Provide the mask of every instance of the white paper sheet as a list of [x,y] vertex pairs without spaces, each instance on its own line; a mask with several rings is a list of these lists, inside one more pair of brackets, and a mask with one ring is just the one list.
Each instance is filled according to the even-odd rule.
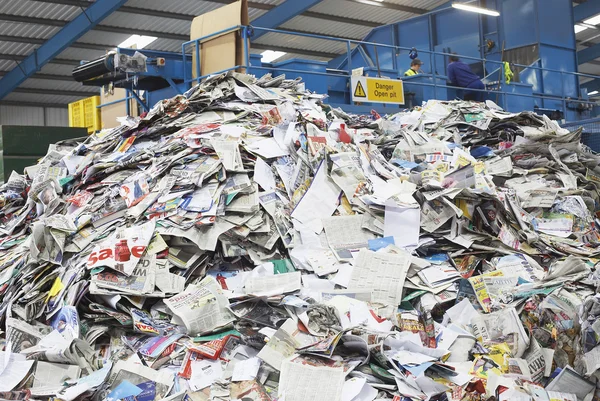
[[255,163],[254,174],[254,181],[257,183],[266,191],[273,189],[276,187],[275,177],[271,168],[262,158],[258,157]]
[[231,381],[235,382],[249,380],[253,380],[257,374],[261,364],[261,360],[257,357],[253,357],[246,360],[239,361],[235,364]]
[[333,214],[337,207],[340,190],[331,179],[327,176],[325,163],[321,163],[309,188],[294,209],[291,216],[304,224],[312,220],[329,217]]
[[192,362],[192,371],[189,383],[192,390],[197,391],[207,387],[211,385],[222,376],[222,369],[220,360],[213,361],[209,360],[197,360]]
[[[25,355],[19,354],[10,354],[0,350],[0,361],[2,361],[2,366],[3,370],[0,376],[0,391],[4,392],[7,391],[12,391],[16,385],[22,381],[30,370],[35,361],[26,359]],[[7,358],[7,353],[10,356]]]
[[393,236],[395,245],[402,247],[416,246],[419,240],[420,222],[421,213],[419,208],[405,207],[400,206],[392,199],[388,199],[385,204],[384,237]]
[[338,272],[332,280],[333,283],[341,286],[347,288],[349,284],[352,274],[354,266],[346,263],[338,266]]
[[407,272],[410,265],[410,255],[406,254],[387,254],[365,250],[361,250],[355,262],[348,290],[372,290],[372,300],[395,310],[400,301],[403,287]]
[[345,374],[343,368],[317,367],[306,364],[292,362],[291,360],[285,360],[282,365],[278,391],[279,397],[285,397],[285,401],[341,401],[342,392]]

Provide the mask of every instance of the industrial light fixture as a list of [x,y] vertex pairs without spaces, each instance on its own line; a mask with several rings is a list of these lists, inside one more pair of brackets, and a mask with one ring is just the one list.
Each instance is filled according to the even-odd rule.
[[589,96],[595,95],[599,93],[596,89],[595,91],[589,92],[588,95]]
[[497,11],[485,8],[469,5],[469,4],[453,2],[451,7],[458,9],[471,12],[483,14],[496,17],[500,15],[501,14]]
[[385,7],[385,4],[383,4],[384,0],[349,0],[356,3],[374,6],[381,7]]
[[157,39],[157,37],[141,35],[135,35],[131,36],[122,43],[117,46],[123,48],[131,48],[142,49]]
[[588,19],[587,19],[583,21],[585,24],[594,25],[594,26],[599,24],[600,22],[600,14]]
[[576,34],[587,29],[588,29],[588,27],[580,25],[581,24],[578,24],[574,25],[574,30],[575,34]]
[[284,55],[287,54],[286,52],[269,50],[267,50],[261,53],[262,57],[261,61],[265,63],[269,63],[274,61],[278,59]]

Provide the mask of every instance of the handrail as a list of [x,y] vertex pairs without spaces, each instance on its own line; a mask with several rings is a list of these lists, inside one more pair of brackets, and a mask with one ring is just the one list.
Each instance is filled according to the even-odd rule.
[[579,127],[580,126],[593,123],[600,123],[600,117],[595,117],[597,118],[593,118],[572,122],[567,122],[563,124],[561,124],[561,127],[565,128],[575,126]]
[[[372,46],[396,51],[403,50],[410,51],[412,48],[388,44],[335,37],[324,35],[252,26],[237,25],[193,40],[182,43],[182,57],[186,57],[188,47],[193,45],[196,55],[200,50],[200,43],[212,37],[218,36],[239,30],[244,44],[242,65],[235,66],[218,72],[202,76],[201,73],[200,58],[196,57],[194,66],[196,71],[195,78],[187,79],[187,73],[184,69],[184,79],[186,83],[198,82],[211,75],[241,68],[251,67],[257,70],[271,70],[271,68],[260,66],[251,66],[249,60],[249,52],[248,41],[253,31],[261,31],[275,33],[346,43],[347,69],[328,69],[324,72],[312,71],[308,72],[312,75],[343,77],[350,77],[352,73],[352,53],[357,47]],[[593,101],[580,99],[565,95],[565,86],[564,81],[565,75],[575,77],[600,78],[596,75],[538,67],[534,65],[511,64],[515,66],[543,72],[561,73],[561,95],[541,94],[528,94],[508,92],[502,89],[500,84],[504,84],[504,62],[475,57],[458,55],[463,59],[486,63],[499,65],[496,71],[501,70],[498,89],[469,89],[469,91],[502,94],[505,108],[507,96],[517,96],[538,99],[549,99],[561,102],[563,114],[566,117],[567,107],[567,102],[595,105]],[[421,53],[429,55],[431,63],[431,75],[433,79],[433,84],[424,82],[411,82],[411,85],[430,86],[436,88],[465,89],[448,84],[438,84],[436,80],[444,76],[436,72],[436,56],[451,56],[451,53],[434,51],[426,49],[416,49]],[[277,68],[281,71],[295,73],[308,73],[307,71],[285,68]],[[400,78],[402,73],[397,67],[396,72]]]
[[[393,50],[405,50],[409,51],[413,48],[374,42],[370,42],[352,39],[346,39],[324,35],[301,32],[290,31],[281,29],[266,28],[260,27],[250,26],[250,29],[268,32],[285,34],[297,36],[321,39],[354,44],[359,45],[376,46],[385,48],[389,48]],[[547,68],[537,67],[531,65],[527,65],[512,63],[513,66],[536,69],[540,70],[560,73],[561,72],[584,77],[596,78],[600,78],[600,76],[576,72],[570,72]],[[482,62],[486,62],[503,65],[502,61],[484,59],[476,57],[459,55],[460,59],[468,59]],[[447,56],[455,55],[452,53],[433,51],[426,49],[415,49],[420,53]],[[203,37],[196,40],[205,40],[207,37]]]
[[[228,28],[182,43],[181,52],[183,71],[184,84],[198,83],[202,80],[210,76],[244,68],[251,68],[257,70],[273,70],[269,67],[255,66],[250,64],[249,40],[254,30],[291,35],[333,41],[346,44],[347,67],[344,69],[326,68],[325,72],[311,71],[277,67],[278,71],[340,78],[350,78],[352,74],[352,53],[356,48],[364,50],[364,46],[372,46],[389,49],[395,52],[402,50],[410,51],[412,48],[388,44],[335,37],[323,35],[268,28],[239,25],[235,25]],[[188,48],[193,45],[195,54],[200,54],[200,43],[211,38],[239,31],[243,42],[242,64],[238,65],[205,75],[201,75],[201,57],[196,57],[192,66],[197,74],[195,78],[190,70],[190,79],[187,78],[187,63],[190,59]],[[473,92],[495,93],[502,96],[503,106],[506,110],[507,98],[511,96],[539,99],[548,99],[561,102],[563,115],[566,116],[568,102],[591,105],[598,105],[593,101],[570,97],[565,95],[564,75],[597,79],[600,77],[596,75],[545,68],[532,65],[512,64],[511,65],[537,71],[559,73],[561,77],[561,94],[557,95],[533,92],[532,94],[517,93],[505,91],[500,89],[505,82],[504,75],[504,62],[475,57],[458,55],[463,59],[474,60],[484,63],[497,64],[501,67],[495,69],[493,73],[500,72],[498,82],[498,89],[467,89]],[[448,84],[437,83],[437,79],[442,79],[446,76],[436,72],[436,56],[449,56],[454,54],[423,49],[416,49],[421,53],[429,55],[430,63],[432,67],[431,73],[425,74],[433,77],[433,83],[421,82],[410,82],[411,85],[429,87],[433,87],[436,94],[437,88],[466,89]],[[98,107],[121,102],[131,99],[136,99],[147,110],[148,106],[141,101],[136,93],[132,92],[123,99],[113,101]],[[403,71],[399,68],[392,69],[398,75],[394,78],[402,79]],[[391,71],[387,67],[385,71]]]

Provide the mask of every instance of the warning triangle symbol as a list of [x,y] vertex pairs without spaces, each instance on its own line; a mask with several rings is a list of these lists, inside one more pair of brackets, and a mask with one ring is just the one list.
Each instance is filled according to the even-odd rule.
[[354,97],[366,97],[366,94],[362,85],[360,81],[358,81],[354,93]]

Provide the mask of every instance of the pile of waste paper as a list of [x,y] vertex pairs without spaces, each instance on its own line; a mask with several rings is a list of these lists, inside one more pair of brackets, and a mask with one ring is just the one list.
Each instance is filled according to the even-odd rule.
[[207,79],[183,95],[161,101],[139,118],[123,118],[119,127],[50,146],[47,155],[21,175],[14,172],[0,188],[0,317],[3,329],[0,362],[0,399],[321,401],[432,400],[590,401],[596,396],[600,365],[600,271],[595,268],[600,251],[599,218],[600,157],[579,143],[581,131],[569,132],[543,115],[505,112],[492,102],[435,101],[391,115],[351,115],[324,103],[324,96],[306,91],[300,81],[230,72]]

